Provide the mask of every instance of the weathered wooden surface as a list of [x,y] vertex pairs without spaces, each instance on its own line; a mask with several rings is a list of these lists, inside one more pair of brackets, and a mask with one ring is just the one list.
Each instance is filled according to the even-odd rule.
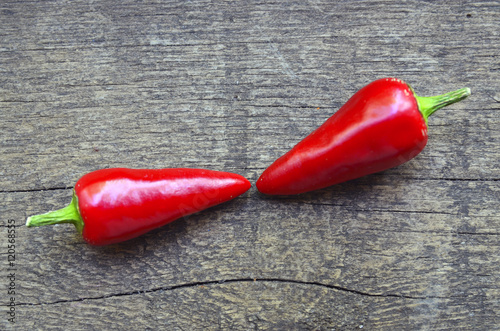
[[[2,264],[0,329],[120,330],[263,329],[299,330],[404,329],[437,330],[491,330],[500,328],[499,170],[500,142],[500,5],[498,1],[240,1],[37,1],[5,0],[0,5],[0,172]],[[431,116],[429,145],[416,159],[395,169],[298,197],[272,198],[260,195],[255,188],[233,201],[192,216],[123,244],[102,248],[88,247],[70,225],[29,229],[24,226],[25,217],[69,204],[72,186],[81,175],[102,167],[199,167],[237,172],[254,182],[263,169],[336,111],[356,90],[375,79],[392,75],[409,82],[420,95],[434,95],[467,86],[472,89],[472,96]],[[8,221],[15,220],[15,324],[8,322]]]

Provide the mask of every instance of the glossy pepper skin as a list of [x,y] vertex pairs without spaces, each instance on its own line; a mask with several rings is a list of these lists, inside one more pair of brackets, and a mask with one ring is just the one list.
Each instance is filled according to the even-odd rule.
[[87,243],[98,246],[116,243],[131,239],[180,218],[232,199],[246,192],[251,186],[250,182],[242,176],[232,173],[199,169],[178,168],[164,169],[138,169],[114,168],[98,170],[85,175],[76,183],[70,205],[60,210],[28,218],[26,225],[31,226],[64,223],[73,223]]
[[411,87],[401,80],[394,78],[385,78],[374,81],[357,92],[333,115],[322,125],[301,141],[287,153],[278,159],[264,171],[256,183],[258,190],[263,193],[273,195],[293,195],[315,190],[395,167],[410,160],[422,151],[427,142],[427,118],[438,109],[463,99],[470,95],[470,89],[466,88],[435,97],[420,97],[415,95]]

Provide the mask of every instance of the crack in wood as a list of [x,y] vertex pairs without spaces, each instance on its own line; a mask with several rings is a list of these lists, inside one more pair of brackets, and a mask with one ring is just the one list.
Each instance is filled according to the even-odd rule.
[[500,233],[494,232],[465,232],[459,231],[461,232],[456,232],[456,234],[461,235],[481,235],[492,236],[496,236],[500,235]]
[[11,190],[2,190],[1,189],[0,194],[5,193],[5,194],[16,193],[23,193],[38,192],[51,191],[64,190],[73,189],[73,186],[69,186],[67,187],[60,187],[40,188],[25,189]]
[[449,299],[453,297],[462,297],[460,296],[417,296],[401,294],[385,293],[371,293],[347,288],[336,285],[325,284],[318,282],[312,282],[288,279],[270,278],[244,278],[240,279],[234,279],[213,281],[197,282],[188,283],[170,286],[160,287],[147,290],[138,290],[121,293],[109,294],[96,297],[81,298],[66,300],[59,300],[51,302],[33,303],[19,303],[15,306],[32,306],[51,305],[63,303],[69,303],[90,300],[99,300],[118,297],[166,291],[171,291],[179,289],[199,287],[205,286],[237,283],[258,282],[284,283],[302,285],[307,285],[321,287],[329,289],[368,297],[387,298],[396,298],[414,300],[439,299]]

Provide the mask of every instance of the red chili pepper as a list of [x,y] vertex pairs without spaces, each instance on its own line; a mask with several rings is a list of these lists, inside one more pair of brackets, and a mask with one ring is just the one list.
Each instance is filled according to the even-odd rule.
[[170,169],[137,169],[115,168],[95,171],[85,175],[77,182],[73,192],[73,198],[69,206],[59,210],[27,218],[27,227],[64,223],[73,223],[86,241],[93,245],[106,245],[124,241],[138,236],[180,218],[232,199],[246,192],[251,186],[250,182],[242,176],[236,174],[211,170],[178,168]]
[[466,88],[434,97],[420,97],[415,95],[411,87],[401,80],[394,78],[386,78],[374,81],[357,92],[333,116],[265,170],[256,183],[258,190],[263,193],[274,195],[288,195],[302,193],[322,188],[394,167],[410,160],[422,151],[427,142],[427,118],[438,109],[459,101],[470,95],[470,89]]

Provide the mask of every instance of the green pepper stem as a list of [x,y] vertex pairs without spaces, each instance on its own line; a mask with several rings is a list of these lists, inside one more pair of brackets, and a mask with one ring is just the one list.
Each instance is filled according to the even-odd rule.
[[82,219],[78,209],[78,199],[73,191],[73,196],[71,201],[69,205],[61,209],[42,214],[29,217],[26,222],[26,227],[34,227],[39,226],[59,224],[66,223],[70,223],[74,224],[77,230],[82,233],[84,225],[83,219]]
[[439,109],[452,104],[460,101],[466,98],[471,94],[471,90],[468,88],[463,88],[458,90],[446,93],[441,95],[428,97],[415,96],[419,109],[422,114],[424,118],[426,123],[429,116]]

